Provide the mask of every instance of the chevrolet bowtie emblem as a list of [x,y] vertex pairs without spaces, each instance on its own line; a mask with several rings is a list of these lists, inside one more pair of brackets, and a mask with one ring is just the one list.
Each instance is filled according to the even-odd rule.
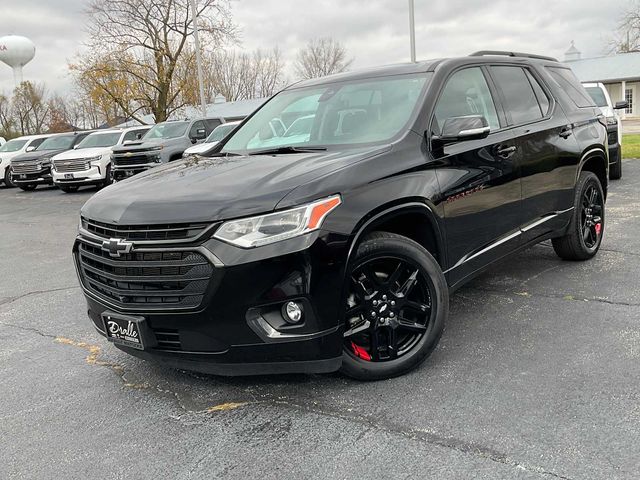
[[128,254],[132,250],[133,244],[132,242],[129,242],[122,239],[113,238],[108,240],[103,241],[101,246],[102,250],[108,252],[111,257],[119,257],[123,254]]

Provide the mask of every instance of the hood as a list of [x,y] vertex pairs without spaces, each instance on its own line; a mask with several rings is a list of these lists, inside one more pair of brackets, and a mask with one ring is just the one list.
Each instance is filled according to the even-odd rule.
[[55,155],[54,160],[80,159],[85,158],[91,158],[107,154],[111,152],[111,147],[94,147],[92,148],[87,148],[72,150],[65,151],[62,153]]
[[19,155],[13,158],[12,161],[24,161],[37,160],[43,158],[50,158],[60,153],[67,151],[63,149],[59,149],[55,150],[37,150]]
[[167,145],[183,139],[183,137],[176,137],[178,138],[166,139],[153,139],[136,141],[128,142],[124,145],[113,146],[113,152],[120,151],[134,151],[145,150],[161,145]]
[[295,188],[386,150],[389,146],[352,149],[340,152],[323,152],[277,155],[216,157],[192,157],[151,169],[128,180],[119,182],[97,193],[82,208],[82,215],[101,222],[116,224],[141,224],[207,222],[265,213],[273,210],[281,199]]
[[198,144],[188,148],[185,150],[184,154],[189,155],[199,154],[207,151],[211,149],[216,146],[219,142],[217,141],[213,141],[215,142],[204,143]]

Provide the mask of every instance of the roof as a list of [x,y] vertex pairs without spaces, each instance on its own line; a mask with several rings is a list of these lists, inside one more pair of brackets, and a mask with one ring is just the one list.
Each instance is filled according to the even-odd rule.
[[640,52],[629,53],[570,61],[566,63],[574,72],[581,82],[605,82],[640,79]]

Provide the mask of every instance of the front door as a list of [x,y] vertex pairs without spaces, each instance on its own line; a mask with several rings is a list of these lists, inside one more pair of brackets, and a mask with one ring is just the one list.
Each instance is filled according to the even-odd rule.
[[519,173],[514,159],[515,143],[512,132],[503,128],[504,118],[500,107],[490,89],[484,71],[481,67],[469,67],[456,72],[448,79],[435,108],[432,130],[437,130],[448,118],[469,115],[484,115],[492,131],[486,139],[461,141],[445,144],[442,149],[432,153],[444,165],[436,170],[443,196],[449,265],[447,274],[452,285],[489,263],[513,251],[520,243],[521,191]]

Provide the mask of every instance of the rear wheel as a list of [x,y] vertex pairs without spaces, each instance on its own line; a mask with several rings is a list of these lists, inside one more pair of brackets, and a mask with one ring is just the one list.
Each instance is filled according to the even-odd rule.
[[12,181],[11,179],[11,175],[9,167],[8,166],[5,170],[3,179],[4,183],[7,188],[15,187],[15,185]]
[[18,185],[20,189],[21,189],[24,191],[34,191],[37,187],[37,185],[35,184],[21,184],[23,185]]
[[375,233],[365,239],[359,247],[348,279],[349,286],[345,316],[342,373],[360,380],[376,380],[394,377],[410,371],[426,360],[440,339],[448,312],[448,287],[439,265],[429,252],[412,240],[398,235],[387,233]]
[[575,193],[573,217],[567,233],[562,237],[553,239],[552,244],[557,255],[563,259],[576,261],[591,259],[600,248],[605,228],[605,203],[603,189],[597,176],[591,172],[582,172],[579,178]]

